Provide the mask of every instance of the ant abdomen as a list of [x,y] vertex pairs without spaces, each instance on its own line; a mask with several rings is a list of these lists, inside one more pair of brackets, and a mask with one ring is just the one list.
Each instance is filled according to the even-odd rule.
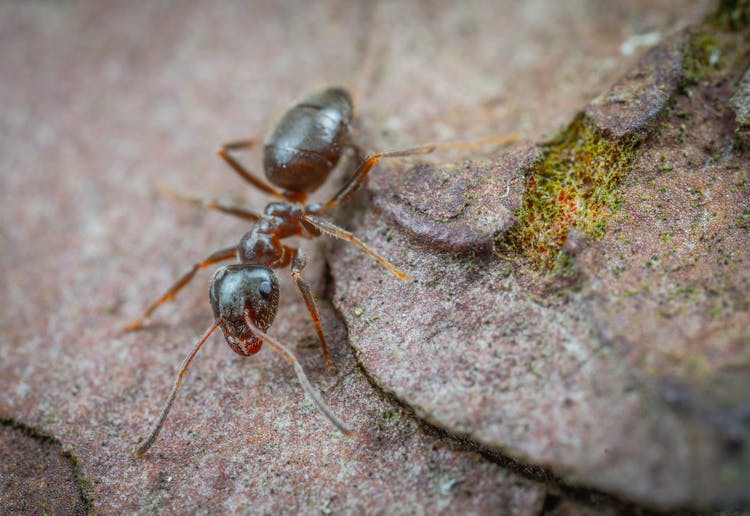
[[259,328],[265,331],[271,326],[277,311],[279,296],[279,286],[276,274],[268,267],[252,264],[233,264],[220,267],[213,276],[209,291],[210,301],[215,319],[221,321],[221,328],[227,342],[236,353],[245,356],[257,353],[261,349],[262,341],[255,336],[244,320],[246,316]]
[[271,183],[292,192],[311,192],[316,190],[326,179],[338,162],[344,147],[350,143],[348,138],[353,111],[351,98],[347,91],[340,88],[330,88],[305,98],[286,112],[264,142],[264,168],[266,176]]

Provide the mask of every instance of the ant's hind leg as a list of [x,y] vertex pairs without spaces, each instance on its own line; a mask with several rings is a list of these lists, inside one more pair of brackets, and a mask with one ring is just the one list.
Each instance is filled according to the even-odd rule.
[[227,162],[234,171],[244,179],[260,190],[281,199],[287,199],[283,194],[258,178],[243,166],[232,154],[235,151],[252,147],[255,143],[254,140],[242,140],[223,144],[218,151],[218,155]]
[[437,145],[427,145],[419,147],[401,150],[377,153],[369,157],[359,166],[351,177],[335,195],[332,199],[314,211],[317,216],[325,213],[348,200],[362,185],[370,171],[378,162],[381,158],[400,157],[427,154],[436,149]]
[[303,297],[321,343],[322,352],[327,366],[331,372],[335,372],[336,369],[330,357],[317,306],[311,292],[309,284],[302,278],[301,273],[306,265],[306,258],[302,251],[298,249],[294,251],[291,266],[291,273]]
[[451,142],[430,144],[407,149],[377,153],[365,159],[350,178],[331,200],[312,211],[315,215],[322,215],[349,199],[360,187],[373,167],[383,158],[404,157],[427,154],[439,149],[462,148],[472,148],[491,145],[502,145],[518,141],[517,135],[502,136],[467,142]]
[[253,223],[261,219],[262,215],[246,208],[214,199],[207,199],[195,197],[191,197],[180,194],[165,188],[159,188],[159,192],[169,196],[179,201],[192,204],[202,208],[217,211],[246,220]]
[[147,308],[144,314],[123,328],[124,331],[132,331],[141,328],[146,319],[161,305],[166,302],[171,301],[175,296],[195,275],[198,271],[218,262],[231,259],[236,256],[236,246],[232,246],[215,251],[202,261],[195,264],[185,273],[156,301]]

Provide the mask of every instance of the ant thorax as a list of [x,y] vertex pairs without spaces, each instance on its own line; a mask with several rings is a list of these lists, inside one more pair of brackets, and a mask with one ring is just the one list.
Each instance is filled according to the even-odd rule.
[[301,221],[304,213],[304,207],[300,204],[292,202],[274,202],[267,206],[262,216],[242,238],[237,249],[238,258],[241,263],[258,264],[276,268],[285,266],[291,257],[280,239],[302,234],[303,228]]

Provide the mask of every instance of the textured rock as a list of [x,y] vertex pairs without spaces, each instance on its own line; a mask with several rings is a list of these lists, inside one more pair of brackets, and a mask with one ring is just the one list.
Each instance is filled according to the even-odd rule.
[[36,435],[26,429],[14,427],[9,424],[0,424],[0,505],[4,513],[49,514],[85,514],[90,509],[87,494],[79,485],[80,481],[75,464],[62,452],[60,445],[47,437]]
[[738,84],[730,100],[733,109],[735,113],[735,117],[738,130],[746,132],[750,129],[750,69],[748,69],[741,80]]
[[[151,2],[137,9],[126,3],[91,0],[67,4],[24,2],[0,3],[0,155],[0,251],[4,268],[0,283],[0,415],[56,439],[78,462],[80,475],[88,480],[94,509],[104,514],[128,512],[415,512],[539,513],[545,498],[545,486],[522,478],[524,465],[508,471],[501,461],[489,461],[452,436],[436,435],[368,382],[349,352],[344,328],[331,306],[324,302],[323,321],[340,374],[327,374],[307,314],[287,274],[281,271],[282,307],[270,332],[294,348],[314,384],[336,411],[371,441],[344,440],[306,401],[286,363],[266,349],[251,359],[240,359],[215,336],[197,358],[158,442],[142,461],[129,452],[157,416],[181,359],[210,321],[205,271],[141,332],[123,334],[118,331],[191,263],[215,249],[237,242],[247,224],[176,203],[157,192],[164,190],[207,196],[241,192],[256,209],[268,201],[234,176],[213,153],[221,142],[260,135],[294,98],[324,85],[342,83],[355,91],[356,137],[375,149],[516,133],[533,143],[554,132],[636,58],[619,55],[620,43],[641,31],[668,31],[698,16],[707,2],[575,2],[403,4],[324,2],[311,9],[307,4]],[[462,290],[481,294],[479,280],[503,293],[496,310],[516,296],[504,281],[505,265],[457,262],[441,269],[455,276],[455,291],[418,283],[426,304],[450,305],[476,326],[460,329],[464,343],[476,343],[472,331],[482,331],[488,314],[455,298]],[[373,300],[390,286],[410,298],[413,292],[387,278],[350,248],[332,261],[340,294],[360,286],[357,277],[383,283]],[[527,342],[507,355],[498,370],[527,371],[514,391],[534,410],[534,381],[558,350],[541,355]],[[340,304],[360,350],[366,345],[357,320],[386,343],[399,343],[402,337],[374,307],[357,319],[349,302]],[[376,219],[367,235],[376,247],[408,270],[415,252],[396,227],[393,250],[375,238],[389,227]],[[436,340],[447,348],[431,355],[440,375],[462,358],[453,340]],[[520,320],[560,320],[560,315],[532,304],[518,306]],[[312,260],[305,274],[328,299],[324,262]],[[567,428],[573,443],[577,423],[568,424],[564,410],[550,410],[542,417],[550,427]],[[479,373],[463,371],[459,391],[481,387]],[[575,376],[580,351],[572,346],[561,358]],[[556,447],[541,433],[533,447],[549,451]],[[455,384],[447,382],[431,393],[436,401]],[[256,171],[261,157],[252,151],[244,159]],[[440,332],[446,324],[436,314],[432,331]],[[314,245],[307,248],[309,257],[321,256]],[[341,263],[357,266],[344,275]],[[591,366],[589,379],[602,370]],[[507,332],[518,323],[508,318]]]
[[649,51],[632,70],[615,83],[609,90],[596,98],[586,107],[585,113],[601,131],[617,139],[641,134],[652,125],[656,117],[663,113],[667,103],[683,79],[682,67],[685,44],[688,34],[684,33],[664,44],[658,46]]
[[[590,486],[658,508],[722,506],[747,508],[750,479],[748,396],[750,389],[750,313],[748,306],[750,243],[747,222],[750,175],[747,152],[737,148],[729,97],[744,69],[736,66],[747,51],[745,35],[708,26],[723,52],[724,67],[711,67],[702,80],[675,91],[679,68],[673,41],[652,52],[608,92],[584,110],[599,128],[616,139],[652,130],[657,132],[638,148],[638,157],[616,193],[622,203],[599,240],[575,232],[564,248],[572,263],[552,277],[494,257],[462,257],[444,252],[450,244],[414,245],[406,233],[380,231],[374,212],[364,212],[354,224],[373,246],[399,258],[397,264],[416,278],[416,284],[401,284],[388,278],[353,249],[337,248],[330,260],[337,287],[335,301],[344,316],[357,357],[376,382],[433,424],[522,462],[544,466],[571,483]],[[432,190],[436,207],[454,194],[452,183]],[[614,102],[619,91],[635,92]],[[477,167],[468,175],[487,173]],[[389,190],[377,185],[375,195]]]
[[514,212],[519,206],[526,173],[540,155],[539,149],[530,145],[523,145],[498,162],[468,163],[455,167],[438,167],[429,163],[413,166],[403,163],[385,168],[369,182],[368,189],[373,199],[373,208],[384,213],[389,221],[407,232],[412,238],[426,246],[454,253],[486,253],[493,250],[495,238],[516,222]]

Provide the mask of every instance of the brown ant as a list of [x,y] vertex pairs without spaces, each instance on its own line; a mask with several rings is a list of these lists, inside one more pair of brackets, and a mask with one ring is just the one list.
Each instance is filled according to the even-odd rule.
[[341,88],[329,88],[305,98],[287,110],[264,142],[264,172],[272,187],[256,177],[233,156],[234,151],[250,148],[254,143],[253,139],[223,144],[218,153],[236,173],[255,187],[280,200],[268,204],[262,214],[217,202],[204,203],[206,207],[250,221],[253,225],[236,246],[219,249],[194,265],[137,319],[125,327],[126,331],[137,330],[160,305],[171,300],[200,270],[218,262],[236,258],[240,263],[220,267],[214,274],[210,283],[209,296],[215,320],[183,361],[170,395],[152,432],[136,451],[136,455],[142,456],[154,442],[171,408],[182,381],[192,360],[213,331],[220,327],[230,348],[240,355],[247,356],[257,353],[264,342],[281,354],[294,368],[301,385],[317,406],[340,431],[349,436],[356,435],[330,409],[310,384],[300,364],[290,350],[265,332],[271,325],[278,308],[279,286],[274,269],[290,266],[292,275],[302,295],[320,340],[324,360],[330,370],[336,370],[330,358],[317,307],[309,285],[301,276],[307,260],[300,250],[281,243],[282,239],[295,236],[314,238],[324,233],[354,243],[402,281],[413,280],[350,233],[320,217],[349,199],[362,185],[371,169],[383,158],[410,156],[429,153],[439,147],[470,147],[516,141],[516,136],[495,138],[469,143],[448,143],[373,154],[362,161],[340,190],[326,203],[304,204],[308,195],[318,189],[336,166],[346,149],[353,149],[360,154],[350,135],[353,112],[352,100],[348,92]]
[[323,233],[355,243],[399,279],[411,282],[409,277],[350,233],[320,217],[350,198],[362,185],[371,169],[381,158],[409,156],[431,152],[438,146],[434,145],[374,154],[363,161],[339,191],[326,203],[305,204],[308,194],[318,189],[338,163],[345,149],[352,148],[358,151],[350,136],[353,108],[350,94],[342,88],[329,88],[304,98],[286,112],[264,142],[264,172],[272,187],[256,177],[233,156],[233,152],[253,146],[252,140],[234,142],[223,145],[218,153],[236,173],[257,188],[280,200],[268,204],[262,214],[217,202],[206,203],[206,207],[248,220],[254,224],[237,245],[217,250],[193,266],[138,318],[126,327],[127,331],[138,329],[159,306],[172,299],[200,270],[218,262],[236,258],[240,263],[220,267],[214,274],[210,283],[209,296],[215,320],[182,363],[170,396],[152,432],[136,451],[136,455],[142,456],[154,442],[171,408],[177,392],[192,360],[214,330],[220,327],[230,348],[240,355],[247,356],[257,353],[265,341],[293,365],[302,386],[319,408],[340,431],[349,436],[355,435],[330,409],[312,387],[292,352],[266,333],[276,315],[279,295],[279,284],[274,269],[290,266],[292,275],[302,295],[320,340],[323,356],[329,369],[336,370],[330,358],[317,307],[309,285],[301,276],[307,260],[300,250],[282,243],[282,239],[294,236],[314,238]]

